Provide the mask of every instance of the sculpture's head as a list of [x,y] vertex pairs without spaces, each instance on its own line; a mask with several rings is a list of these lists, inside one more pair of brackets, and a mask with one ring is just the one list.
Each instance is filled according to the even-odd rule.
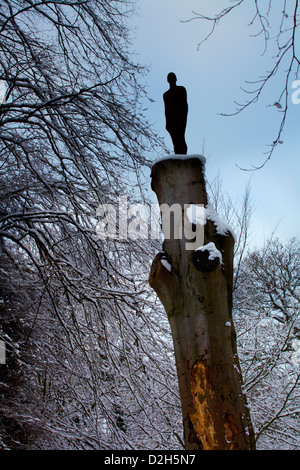
[[177,78],[175,74],[176,73],[170,72],[167,77],[167,80],[170,85],[175,85],[177,80]]

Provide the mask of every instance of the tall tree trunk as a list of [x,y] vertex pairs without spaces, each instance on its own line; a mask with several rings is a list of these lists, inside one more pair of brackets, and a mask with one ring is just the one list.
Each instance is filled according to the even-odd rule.
[[[246,450],[255,448],[254,436],[245,396],[242,389],[242,377],[237,352],[235,331],[232,319],[233,254],[234,238],[230,230],[207,205],[207,197],[204,172],[205,158],[198,156],[175,157],[158,161],[152,168],[152,188],[157,196],[162,215],[162,228],[165,233],[163,252],[157,254],[152,264],[149,281],[165,308],[172,330],[182,408],[185,448],[189,450]],[[187,230],[179,238],[175,220],[175,230],[168,238],[164,219],[168,217],[167,206],[181,205],[181,215],[184,227],[188,226],[187,221],[196,223],[192,226],[195,233],[202,231],[201,250],[187,245],[190,235]],[[191,219],[191,209],[196,207],[205,207],[201,212],[205,216],[203,221],[198,217]]]

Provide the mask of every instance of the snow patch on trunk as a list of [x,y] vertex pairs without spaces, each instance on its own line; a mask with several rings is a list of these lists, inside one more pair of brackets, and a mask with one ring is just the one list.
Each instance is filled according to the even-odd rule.
[[209,259],[212,260],[216,258],[219,258],[220,262],[221,265],[222,263],[222,255],[220,251],[218,250],[213,242],[209,242],[209,243],[198,248],[196,251],[208,251],[209,253]]
[[172,159],[173,160],[187,160],[195,158],[198,158],[204,166],[206,162],[206,158],[203,155],[197,154],[184,155],[176,154],[170,154],[156,160],[154,163],[154,165],[159,162]]

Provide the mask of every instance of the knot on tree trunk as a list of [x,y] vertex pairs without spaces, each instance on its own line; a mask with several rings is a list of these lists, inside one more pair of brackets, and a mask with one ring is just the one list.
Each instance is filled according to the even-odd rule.
[[192,259],[193,263],[196,268],[197,269],[202,272],[207,273],[215,271],[220,264],[220,260],[218,256],[212,258],[210,250],[206,248],[202,249],[199,249],[193,252],[192,255]]

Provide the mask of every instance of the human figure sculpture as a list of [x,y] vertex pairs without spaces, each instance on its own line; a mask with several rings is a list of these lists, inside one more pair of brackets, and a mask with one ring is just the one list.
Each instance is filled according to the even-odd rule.
[[166,128],[170,135],[174,146],[174,153],[185,155],[187,154],[187,145],[185,141],[185,132],[188,112],[187,95],[186,89],[182,86],[176,86],[177,79],[176,75],[172,72],[167,75],[167,80],[170,86],[169,90],[164,93],[163,97],[165,106]]

